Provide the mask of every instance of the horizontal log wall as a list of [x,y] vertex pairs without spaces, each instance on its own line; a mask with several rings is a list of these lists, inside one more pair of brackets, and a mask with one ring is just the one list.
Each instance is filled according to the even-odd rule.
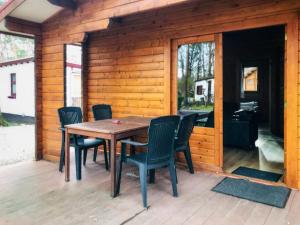
[[[247,19],[256,18],[272,15],[278,15],[290,12],[297,12],[300,7],[300,2],[296,0],[282,1],[268,0],[264,1],[256,0],[242,0],[235,3],[230,0],[222,0],[217,3],[213,1],[198,1],[187,4],[183,4],[123,18],[121,24],[114,24],[107,30],[90,34],[88,53],[88,108],[97,103],[107,103],[112,105],[114,117],[133,115],[156,116],[170,113],[170,40],[174,38],[227,31],[231,29],[233,23],[240,24],[242,30],[247,24]],[[82,4],[74,15],[69,11],[64,11],[43,25],[43,38],[42,97],[43,125],[42,130],[44,158],[52,160],[58,160],[60,148],[60,138],[57,108],[62,107],[64,98],[63,93],[63,44],[73,39],[65,40],[64,32],[71,33],[70,29],[76,28],[83,17],[98,9],[97,16],[101,15],[101,10],[103,6],[103,1],[89,0]],[[213,130],[203,129],[202,133],[194,133],[191,142],[193,159],[197,168],[204,166],[211,169],[217,169],[215,140]],[[89,110],[87,118],[92,119],[91,111]],[[75,15],[77,17],[71,20],[67,18]],[[300,167],[300,153],[299,155],[299,169]],[[299,150],[300,148],[300,135],[299,137]],[[299,57],[299,69],[300,67],[300,55]]]
[[299,29],[298,33],[299,39],[298,48],[299,46],[298,57],[299,62],[298,67],[298,138],[298,150],[297,148],[298,154],[298,186],[300,189],[300,95],[299,97],[300,93],[300,11],[299,14],[299,20],[298,25]]

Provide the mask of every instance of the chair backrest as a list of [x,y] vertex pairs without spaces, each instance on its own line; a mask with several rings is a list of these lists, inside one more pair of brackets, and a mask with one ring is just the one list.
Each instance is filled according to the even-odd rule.
[[192,113],[190,114],[181,116],[179,127],[177,135],[176,145],[187,145],[193,130],[195,121],[197,117],[197,115],[196,113]]
[[60,119],[61,127],[64,128],[64,126],[70,124],[81,123],[82,121],[82,112],[80,107],[63,107],[58,109],[59,119]]
[[112,112],[111,107],[110,105],[102,104],[99,104],[92,106],[92,109],[94,117],[95,120],[99,120],[110,119],[112,118]]
[[208,114],[208,118],[206,122],[205,127],[213,128],[214,126],[214,111],[212,111]]
[[148,146],[147,163],[152,164],[167,163],[174,155],[174,141],[178,126],[180,118],[179,116],[165,116],[150,120],[150,126],[148,132]]

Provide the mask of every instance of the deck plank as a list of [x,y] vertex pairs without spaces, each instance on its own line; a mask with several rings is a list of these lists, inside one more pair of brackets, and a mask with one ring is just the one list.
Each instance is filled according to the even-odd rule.
[[89,154],[87,164],[83,169],[82,181],[75,181],[74,162],[71,167],[71,182],[65,183],[63,174],[58,172],[57,165],[46,161],[22,163],[5,167],[0,167],[0,224],[26,224],[58,224],[62,225],[69,224],[170,224],[200,224],[205,225],[216,224],[220,225],[251,224],[263,225],[290,224],[299,224],[300,218],[299,212],[300,208],[300,192],[292,191],[290,198],[285,209],[280,209],[217,193],[211,191],[211,188],[224,178],[213,173],[201,172],[191,175],[186,171],[178,170],[178,184],[179,198],[172,197],[172,191],[167,170],[161,170],[157,172],[156,184],[148,184],[148,202],[150,207],[147,211],[143,207],[139,187],[139,178],[125,175],[129,171],[137,174],[136,170],[130,167],[126,167],[123,176],[120,196],[114,199],[109,196],[110,175],[104,168],[102,156],[99,157],[99,161],[96,165],[91,159],[93,155]]

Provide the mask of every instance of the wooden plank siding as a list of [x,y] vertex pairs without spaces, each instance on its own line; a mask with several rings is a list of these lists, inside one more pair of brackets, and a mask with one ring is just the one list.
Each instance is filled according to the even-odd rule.
[[297,120],[298,128],[298,144],[297,142],[298,149],[297,147],[298,155],[298,186],[300,189],[300,25],[300,12],[299,10],[298,16],[299,20],[298,21],[298,35],[299,39],[298,46],[298,62],[299,60],[298,67],[298,122]]
[[[137,115],[153,117],[170,113],[172,97],[170,72],[171,68],[171,43],[173,39],[198,35],[215,34],[233,30],[253,28],[255,19],[271,24],[291,13],[298,14],[300,24],[300,0],[277,1],[273,0],[242,0],[235,3],[231,0],[213,1],[200,0],[123,17],[120,24],[112,24],[108,29],[90,33],[87,50],[87,95],[88,119],[92,121],[91,105],[101,103],[111,104],[114,117]],[[64,105],[63,82],[64,66],[64,44],[76,41],[82,31],[90,31],[90,26],[94,26],[93,30],[102,29],[98,22],[108,18],[112,15],[125,15],[132,12],[129,5],[139,1],[131,1],[125,6],[121,7],[126,1],[103,1],[87,0],[80,4],[76,12],[65,10],[50,20],[43,24],[42,72],[40,89],[43,100],[42,105],[42,131],[44,159],[57,160],[59,156],[61,140],[57,113],[57,109]],[[194,132],[191,141],[193,159],[196,169],[204,168],[214,170],[219,170],[222,163],[222,155],[218,153],[218,146],[222,146],[222,141],[216,142],[214,129],[202,129]],[[298,98],[298,126],[298,174],[298,188],[300,185],[300,102]],[[117,7],[119,11],[115,14],[112,11]],[[300,47],[299,49],[299,68],[300,72]],[[297,93],[300,95],[300,81]],[[222,125],[218,132],[222,133]],[[300,45],[300,30],[299,35],[299,47]]]

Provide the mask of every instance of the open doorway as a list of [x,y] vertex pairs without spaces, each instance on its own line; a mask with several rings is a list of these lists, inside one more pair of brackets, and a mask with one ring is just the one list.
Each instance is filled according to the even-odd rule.
[[285,41],[285,26],[274,26],[264,28],[224,33],[223,40],[223,133],[224,157],[223,168],[225,172],[271,181],[282,181],[284,170],[284,73]]
[[2,166],[35,159],[36,151],[36,129],[35,125],[36,121],[36,113],[35,100],[36,102],[35,71],[34,50],[35,48],[34,39],[30,37],[19,35],[13,35],[0,33],[0,111],[0,166]]
[[76,44],[69,44],[65,45],[65,80],[65,106],[75,106],[83,108],[82,95],[83,90],[82,69],[82,47],[80,43]]

